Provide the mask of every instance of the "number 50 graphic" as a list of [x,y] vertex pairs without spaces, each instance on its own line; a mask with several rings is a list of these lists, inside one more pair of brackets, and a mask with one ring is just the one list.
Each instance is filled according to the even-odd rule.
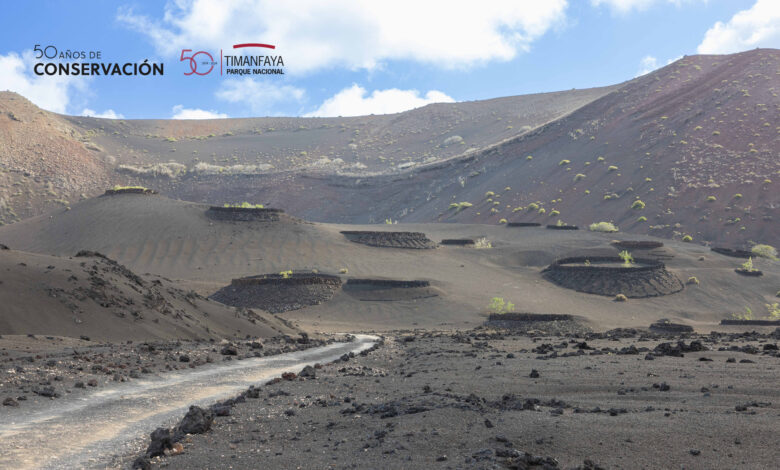
[[[205,51],[199,51],[195,53],[190,56],[185,56],[185,53],[192,52],[192,50],[188,49],[183,49],[181,53],[180,61],[183,62],[188,60],[191,71],[183,74],[188,76],[194,74],[202,76],[209,74],[213,69],[216,63],[210,53]],[[197,62],[196,57],[201,54],[205,54],[209,58],[208,62],[204,61],[200,63],[203,65],[209,65],[209,69],[204,72],[199,72],[198,67],[199,63]]]

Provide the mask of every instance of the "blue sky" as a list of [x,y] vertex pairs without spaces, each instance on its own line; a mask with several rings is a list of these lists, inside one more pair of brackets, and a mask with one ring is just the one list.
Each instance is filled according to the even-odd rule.
[[[758,47],[780,47],[780,1],[774,0],[551,0],[541,1],[503,0],[475,2],[306,0],[280,1],[243,0],[233,1],[201,0],[103,2],[105,1],[50,1],[6,3],[0,26],[0,88],[19,92],[43,108],[67,114],[87,114],[134,118],[172,118],[327,115],[348,115],[395,112],[437,101],[462,101],[606,85],[625,81],[686,54],[735,52]],[[164,62],[165,74],[161,77],[91,77],[35,76],[31,69],[37,61],[31,51],[35,45],[54,45],[59,50],[102,50],[103,62]],[[237,42],[274,43],[278,49],[261,53],[283,56],[286,74],[233,78],[213,73],[203,77],[183,75],[190,67],[179,59],[182,49],[205,50],[218,57],[220,49],[229,50]],[[244,49],[249,54],[260,54],[261,49]]]

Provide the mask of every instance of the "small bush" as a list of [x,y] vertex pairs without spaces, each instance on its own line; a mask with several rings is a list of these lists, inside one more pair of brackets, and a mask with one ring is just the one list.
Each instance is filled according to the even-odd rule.
[[456,213],[461,211],[469,207],[472,207],[472,204],[468,202],[460,202],[458,203],[452,203],[449,205],[449,209],[455,209]]
[[587,177],[586,176],[586,175],[581,173],[577,173],[579,174],[576,174],[573,181],[576,182],[581,180]]
[[646,205],[643,201],[639,200],[637,200],[633,202],[631,208],[637,210],[641,210],[645,208],[647,206]]
[[492,243],[485,237],[481,237],[477,239],[476,239],[474,244],[474,248],[479,249],[488,249],[492,248]]
[[753,264],[752,257],[749,257],[747,261],[741,265],[741,269],[748,272],[752,272],[756,271]]
[[693,239],[689,234],[688,236],[687,234],[683,236],[682,239],[683,242],[692,242],[693,240]]
[[513,303],[506,301],[500,297],[493,297],[488,305],[488,309],[489,313],[501,314],[513,312],[515,306]]
[[640,216],[637,220],[637,222],[646,222],[647,220],[648,219],[644,216]]
[[632,255],[626,250],[624,250],[620,252],[618,256],[623,260],[624,264],[624,266],[629,267],[634,263],[634,259]]
[[341,268],[339,271],[340,274],[348,274],[348,269],[346,268]]
[[495,192],[491,191],[487,191],[485,194],[485,197],[488,198],[495,196]]
[[567,159],[564,159],[559,162],[559,166],[567,165],[571,163],[571,161]]
[[607,232],[605,233],[615,232],[619,231],[619,228],[610,222],[599,222],[590,224],[589,229],[590,231],[599,232]]
[[733,197],[733,199],[740,199],[744,196],[740,193],[736,193]]
[[687,278],[686,284],[691,285],[699,285],[700,283],[698,279],[694,276]]
[[283,279],[287,279],[291,277],[293,273],[293,271],[291,270],[286,270],[288,271],[283,271],[279,273],[282,277]]
[[608,168],[608,171],[612,172],[613,171],[617,171],[618,169],[618,167],[614,165],[610,165]]
[[714,202],[716,201],[716,197],[714,196],[709,196],[706,198],[707,202]]
[[772,246],[764,244],[758,244],[753,246],[751,250],[752,254],[757,256],[774,260],[778,259],[777,255],[778,255],[777,249]]
[[505,224],[507,223],[507,219],[503,218],[501,219],[500,219],[498,223],[501,224]]
[[626,296],[623,294],[617,294],[614,299],[614,301],[619,302],[624,302],[628,300]]
[[773,303],[771,304],[765,304],[766,307],[768,311],[768,318],[772,320],[780,320],[780,304],[778,303]]
[[752,310],[748,307],[746,307],[744,313],[734,313],[732,314],[732,318],[738,320],[753,320],[754,318]]

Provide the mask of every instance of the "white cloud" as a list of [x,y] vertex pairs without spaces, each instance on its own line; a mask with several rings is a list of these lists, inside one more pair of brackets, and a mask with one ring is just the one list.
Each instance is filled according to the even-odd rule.
[[614,12],[622,14],[628,13],[634,10],[639,11],[645,10],[657,3],[663,3],[672,4],[678,7],[685,3],[691,3],[696,1],[700,1],[705,3],[709,0],[591,0],[591,4],[596,7],[603,5],[607,6]]
[[470,66],[495,60],[506,61],[529,49],[534,41],[565,20],[566,0],[497,0],[478,3],[437,0],[374,0],[367,2],[348,0],[294,0],[282,2],[271,0],[247,0],[235,2],[216,0],[179,0],[168,4],[162,20],[136,14],[129,8],[120,9],[117,19],[129,27],[146,35],[161,53],[176,57],[182,49],[209,50],[215,53],[237,43],[255,41],[277,45],[275,53],[283,55],[287,69],[294,74],[328,67],[344,67],[352,69],[373,69],[390,60],[411,60],[449,68]]
[[345,88],[332,97],[325,100],[318,109],[305,115],[309,117],[355,116],[374,114],[385,114],[396,113],[433,103],[442,102],[454,102],[453,98],[439,91],[431,90],[421,97],[417,90],[402,90],[396,89],[376,90],[366,97],[366,90],[354,83],[351,88]]
[[65,113],[72,99],[72,92],[77,91],[84,91],[86,79],[81,77],[61,76],[38,76],[34,74],[33,67],[36,62],[32,51],[27,50],[20,55],[14,52],[0,56],[0,90],[10,90],[20,94],[41,108],[58,113]]
[[124,115],[116,113],[113,109],[108,109],[101,113],[97,113],[97,112],[93,110],[85,107],[81,113],[81,116],[86,116],[91,117],[111,119],[123,119]]
[[704,38],[696,50],[701,54],[722,54],[738,52],[758,47],[769,47],[776,48],[780,47],[780,3],[776,0],[758,0],[750,9],[739,11],[727,23],[717,22],[706,32]]
[[258,81],[248,77],[241,79],[229,79],[224,81],[216,94],[216,98],[232,103],[247,105],[255,115],[267,115],[271,113],[272,105],[279,103],[287,104],[300,102],[305,94],[305,90],[289,85],[277,85],[264,81]]
[[186,108],[182,105],[175,105],[172,110],[172,119],[217,119],[228,118],[228,114],[221,113],[211,110],[206,110],[195,108]]
[[644,75],[658,68],[657,58],[649,55],[641,59],[640,63],[640,67],[637,76]]
[[[639,69],[636,76],[641,76],[660,68],[657,58],[649,55],[644,57],[640,60]],[[664,65],[668,65],[682,58],[682,56],[677,56],[677,57],[670,59],[669,58]]]

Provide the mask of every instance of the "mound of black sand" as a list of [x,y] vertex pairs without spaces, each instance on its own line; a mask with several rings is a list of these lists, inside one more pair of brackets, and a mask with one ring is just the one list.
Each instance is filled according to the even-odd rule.
[[250,221],[273,222],[279,221],[281,214],[285,213],[282,209],[270,208],[253,208],[233,207],[211,206],[206,212],[206,216],[212,220],[225,221]]
[[540,227],[542,223],[530,222],[508,222],[506,227]]
[[630,249],[634,250],[638,249],[640,250],[644,249],[649,250],[663,247],[664,245],[662,242],[658,241],[625,240],[620,241],[616,241],[612,242],[612,245],[618,248],[623,249]]
[[684,324],[674,323],[667,319],[662,319],[650,325],[649,329],[654,332],[664,334],[672,334],[693,333],[693,327]]
[[[640,298],[666,295],[681,291],[684,287],[682,281],[666,269],[662,262],[650,259],[636,259],[634,264],[629,267],[620,266],[622,259],[618,257],[571,257],[557,260],[542,271],[542,275],[548,280],[560,286],[582,292],[601,295],[612,296],[622,294],[629,298]],[[610,262],[609,265],[598,265]]]
[[442,245],[450,245],[461,246],[474,245],[475,243],[473,239],[444,239],[439,243]]
[[341,231],[350,241],[376,247],[406,248],[413,249],[429,249],[436,248],[436,243],[431,240],[422,232],[391,232],[369,231]]
[[574,225],[551,225],[553,224],[545,226],[547,229],[556,230],[579,230],[578,226]]
[[735,249],[723,247],[711,247],[711,251],[727,256],[746,259],[751,257],[753,255],[750,251],[739,249]]
[[151,195],[158,194],[158,192],[154,190],[146,188],[138,187],[129,187],[127,188],[109,189],[105,191],[104,196],[118,195],[123,194],[138,194]]
[[763,272],[759,270],[754,269],[750,270],[742,268],[736,268],[734,271],[738,274],[745,276],[752,277],[759,277],[763,275]]
[[516,313],[515,312],[498,314],[494,313],[489,315],[488,319],[485,323],[486,327],[506,329],[523,332],[540,332],[546,334],[563,335],[589,332],[590,328],[581,323],[576,317],[566,314],[548,314]]
[[279,313],[298,309],[328,301],[341,286],[342,282],[338,276],[324,274],[306,273],[294,273],[286,277],[280,274],[269,274],[237,279],[233,279],[230,285],[224,287],[210,296],[211,299],[231,306],[249,308],[258,308],[273,313]]
[[780,320],[752,320],[730,319],[725,319],[720,322],[721,325],[730,325],[753,326],[780,326]]
[[349,279],[343,287],[344,292],[363,301],[391,301],[414,300],[439,296],[438,290],[430,286],[430,282],[425,280],[402,280],[380,279],[359,279]]

